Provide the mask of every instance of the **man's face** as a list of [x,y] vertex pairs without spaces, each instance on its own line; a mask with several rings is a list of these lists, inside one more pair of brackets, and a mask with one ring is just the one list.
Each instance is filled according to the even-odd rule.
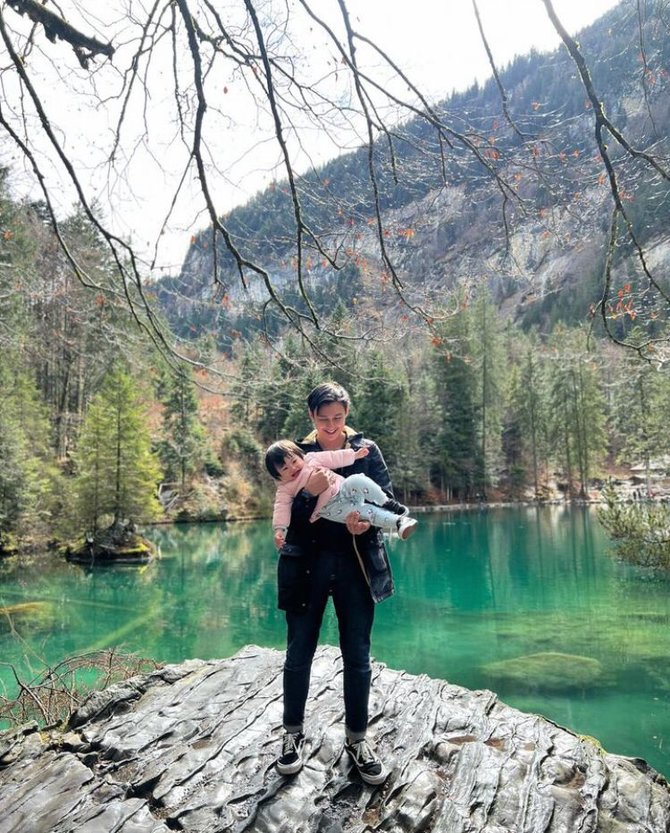
[[343,433],[349,409],[340,403],[326,403],[320,407],[317,412],[310,411],[310,417],[316,429],[316,438],[319,445],[323,450],[333,450],[342,449],[344,442],[344,437]]
[[290,456],[285,459],[282,465],[277,467],[277,472],[280,482],[290,482],[297,477],[304,466],[304,459],[297,456]]

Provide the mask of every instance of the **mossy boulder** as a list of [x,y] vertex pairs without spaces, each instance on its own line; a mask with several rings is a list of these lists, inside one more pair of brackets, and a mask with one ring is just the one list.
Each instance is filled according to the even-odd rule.
[[106,565],[118,563],[146,563],[159,555],[159,549],[154,543],[137,532],[133,524],[114,523],[109,527],[93,535],[88,535],[84,540],[66,547],[66,558],[70,561],[92,565]]
[[512,686],[528,690],[550,692],[558,692],[596,686],[604,684],[603,666],[598,660],[588,657],[555,652],[540,652],[487,664],[483,668],[484,673],[492,679],[494,687]]

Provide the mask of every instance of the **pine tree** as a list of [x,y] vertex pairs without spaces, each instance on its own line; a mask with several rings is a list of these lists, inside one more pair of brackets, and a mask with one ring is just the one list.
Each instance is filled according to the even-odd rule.
[[651,473],[653,461],[670,454],[670,438],[667,428],[667,415],[670,404],[670,380],[667,375],[633,355],[623,354],[614,368],[612,385],[613,397],[612,429],[617,439],[619,461],[641,464],[643,468],[647,491],[651,490]]
[[60,475],[54,464],[49,443],[49,425],[46,412],[34,384],[27,374],[19,368],[21,357],[11,352],[5,352],[0,370],[0,495],[0,538],[8,533],[34,533],[36,524],[49,523],[54,506],[54,498],[62,491],[59,485]]
[[265,339],[258,337],[249,344],[245,345],[239,358],[237,379],[230,391],[236,400],[231,411],[238,427],[246,429],[259,438],[262,444],[268,444],[280,438],[293,438],[303,432],[307,423],[306,398],[311,382],[310,369],[313,365],[313,360],[295,335],[289,334],[275,351],[268,350]]
[[158,449],[166,476],[170,480],[178,480],[183,494],[188,476],[201,467],[207,455],[207,446],[205,432],[199,418],[198,401],[192,375],[185,369],[178,373],[166,372],[161,385],[161,397],[164,407],[163,415],[164,437]]
[[[400,372],[405,391],[402,407],[397,409],[397,446],[392,453],[393,465],[391,473],[395,491],[404,504],[422,501],[431,495],[431,473],[438,450],[435,442],[436,396],[434,380],[430,372],[430,365],[426,361],[424,344],[416,344],[414,339],[408,338],[399,345],[401,366]],[[388,455],[388,449],[384,445],[383,454]]]
[[401,450],[406,443],[406,439],[400,432],[400,417],[408,402],[408,391],[406,382],[401,373],[381,350],[375,349],[361,356],[360,375],[361,381],[352,393],[354,408],[354,427],[373,439],[381,449],[387,464],[392,474],[396,469]]
[[477,472],[481,470],[481,446],[477,434],[480,417],[480,401],[477,388],[477,379],[469,349],[470,343],[470,329],[467,315],[460,311],[441,325],[441,333],[433,339],[432,373],[436,398],[437,411],[435,421],[435,433],[430,442],[436,447],[437,455],[434,461],[433,481],[448,498],[466,499],[474,496]]
[[480,446],[479,461],[480,466],[477,476],[477,489],[485,496],[489,485],[498,479],[502,465],[501,433],[507,377],[499,329],[500,322],[488,291],[480,291],[469,310],[470,328],[468,351],[472,356],[477,377],[478,421],[477,428]]
[[160,477],[160,467],[152,451],[145,410],[142,405],[136,382],[124,368],[117,366],[107,374],[100,392],[93,398],[83,424],[76,457],[78,471],[77,490],[81,522],[85,529],[94,533],[99,530],[103,518],[111,517],[114,524],[130,521],[150,520],[158,516],[160,508],[156,495],[156,485]]
[[541,496],[541,472],[546,466],[547,450],[547,418],[546,387],[543,369],[543,352],[539,339],[533,334],[527,337],[519,334],[515,337],[514,356],[510,356],[512,371],[509,394],[509,405],[505,425],[505,445],[508,469],[516,491],[523,487],[528,480],[532,480],[536,499]]
[[16,530],[22,514],[27,505],[27,499],[29,492],[29,467],[27,445],[19,424],[8,400],[0,396],[0,459],[3,463],[0,467],[0,550],[5,535]]
[[574,495],[574,484],[578,483],[578,494],[583,498],[587,494],[589,478],[593,475],[606,450],[605,421],[605,401],[602,389],[600,371],[593,357],[587,350],[583,333],[579,331],[569,331],[560,325],[549,340],[555,352],[551,370],[550,394],[551,420],[553,431],[553,447],[566,475],[568,494]]

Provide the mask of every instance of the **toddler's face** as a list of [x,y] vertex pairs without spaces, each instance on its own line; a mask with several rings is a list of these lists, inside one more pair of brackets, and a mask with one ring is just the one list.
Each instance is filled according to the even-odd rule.
[[293,480],[297,477],[304,466],[304,459],[297,456],[291,456],[286,458],[282,465],[277,468],[277,473],[281,482],[289,482]]

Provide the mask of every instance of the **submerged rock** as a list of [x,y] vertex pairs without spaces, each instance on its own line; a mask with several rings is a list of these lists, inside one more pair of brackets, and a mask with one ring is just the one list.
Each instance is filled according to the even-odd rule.
[[443,682],[374,665],[370,733],[391,772],[379,788],[366,787],[351,770],[343,749],[342,668],[337,649],[320,648],[314,664],[306,728],[310,740],[305,768],[293,778],[280,777],[273,766],[281,735],[282,653],[250,646],[225,661],[190,661],[161,669],[94,694],[74,716],[65,734],[38,732],[34,726],[0,736],[0,833],[166,833],[177,830],[199,833],[255,831],[259,833],[340,833],[432,831],[439,833],[663,833],[670,824],[670,793],[666,781],[642,760],[607,754],[593,739],[580,737],[542,718],[509,708],[490,691],[472,691]]
[[520,686],[529,690],[551,692],[565,691],[597,685],[603,676],[603,666],[599,661],[593,658],[557,652],[541,652],[487,664],[482,669],[497,685],[514,684],[516,688]]
[[53,602],[46,600],[36,600],[17,603],[0,607],[0,631],[11,631],[17,623],[21,624],[22,629],[30,629],[51,628],[53,621]]

